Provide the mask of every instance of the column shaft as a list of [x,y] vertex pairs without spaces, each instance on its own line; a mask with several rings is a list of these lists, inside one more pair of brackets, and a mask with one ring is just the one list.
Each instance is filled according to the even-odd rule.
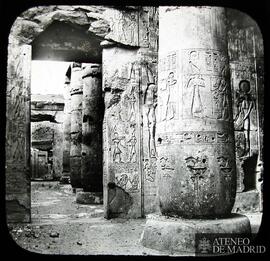
[[71,128],[70,132],[71,136],[70,155],[70,172],[71,184],[73,188],[81,188],[81,150],[82,128],[82,95],[83,97],[82,90],[82,75],[81,64],[74,63],[72,68],[71,77]]
[[70,80],[67,76],[66,79],[64,89],[65,106],[64,109],[64,130],[63,149],[63,175],[65,175],[69,176],[70,174],[70,142],[71,114],[70,106],[71,101],[70,88]]
[[82,147],[81,170],[82,186],[85,192],[102,192],[103,187],[102,186],[102,130],[103,110],[102,99],[101,73],[101,69],[100,65],[96,64],[88,64],[84,66],[83,75],[83,86],[82,119]]
[[202,218],[223,216],[230,215],[235,199],[236,185],[234,139],[233,130],[231,96],[228,65],[225,9],[214,7],[178,7],[173,9],[161,7],[160,12],[159,80],[158,95],[157,149],[159,160],[158,166],[160,206],[162,214],[169,215],[177,215],[190,218],[202,217]]

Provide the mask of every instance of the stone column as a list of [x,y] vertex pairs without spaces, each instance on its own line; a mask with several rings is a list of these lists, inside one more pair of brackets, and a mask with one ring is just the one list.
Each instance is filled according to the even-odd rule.
[[71,104],[70,85],[70,77],[66,76],[65,80],[64,91],[65,106],[64,109],[64,124],[63,122],[64,128],[63,151],[63,173],[61,179],[61,183],[69,183],[70,175],[70,145],[71,147],[70,139],[71,133],[70,135],[71,121],[71,107],[70,109]]
[[142,242],[145,246],[166,251],[195,253],[195,233],[245,233],[250,232],[250,225],[248,219],[244,216],[231,216],[231,211],[235,200],[236,186],[235,153],[230,82],[228,64],[225,9],[217,7],[160,7],[159,58],[158,95],[157,148],[158,160],[157,171],[159,178],[158,185],[159,203],[162,216],[148,218],[142,238]]
[[102,181],[103,177],[102,164],[102,130],[103,110],[102,97],[101,74],[101,66],[98,64],[84,64],[82,74],[83,82],[83,89],[82,112],[82,136],[81,169],[81,176],[83,192],[78,192],[76,195],[76,199],[77,203],[82,203],[86,204],[95,203],[102,203],[103,200],[102,195],[103,186]]
[[71,137],[70,154],[70,176],[71,184],[73,188],[81,188],[81,150],[82,128],[82,101],[83,91],[82,74],[81,63],[73,63],[71,71],[71,81],[70,85],[71,91],[71,122],[70,133]]

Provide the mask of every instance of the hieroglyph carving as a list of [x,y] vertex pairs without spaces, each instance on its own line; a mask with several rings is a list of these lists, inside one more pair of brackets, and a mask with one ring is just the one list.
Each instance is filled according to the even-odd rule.
[[221,156],[217,157],[217,159],[221,173],[223,176],[225,180],[226,181],[230,181],[232,174],[232,169],[230,159],[226,156]]
[[172,173],[171,172],[175,170],[175,158],[172,156],[161,156],[159,159],[159,161],[161,172],[162,177],[172,177]]
[[205,173],[208,167],[208,160],[207,156],[196,157],[190,156],[186,158],[185,157],[186,166],[189,171],[191,175],[190,178],[193,184],[195,197],[195,206],[198,206],[199,204],[199,200],[200,194],[199,196],[200,185],[200,181],[204,179],[205,177]]
[[154,160],[152,159],[150,160],[146,158],[147,159],[144,159],[143,169],[144,173],[145,179],[146,180],[150,182],[155,182],[156,176],[156,172],[157,166],[156,159]]
[[130,171],[122,173],[117,173],[115,176],[115,181],[116,185],[117,185],[125,190],[125,191],[130,192],[139,192],[140,188],[140,179],[137,171],[131,170]]
[[162,134],[159,135],[160,140],[159,144],[161,145],[159,146],[170,144],[170,143],[175,144],[188,144],[192,145],[197,144],[212,144],[229,143],[234,142],[232,138],[229,134],[225,132],[209,131],[183,131],[179,132]]

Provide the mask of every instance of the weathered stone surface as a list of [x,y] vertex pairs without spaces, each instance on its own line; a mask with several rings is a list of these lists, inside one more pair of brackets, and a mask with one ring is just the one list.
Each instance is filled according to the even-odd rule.
[[53,158],[52,156],[53,162],[53,177],[55,180],[59,180],[62,175],[63,169],[63,128],[62,124],[56,124],[54,134],[53,147],[52,152]]
[[[235,157],[231,98],[228,65],[225,18],[225,12],[224,8],[206,7],[182,7],[169,11],[164,7],[160,7],[159,56],[159,73],[157,137],[159,188],[160,208],[163,215],[178,215],[182,217],[194,218],[199,217],[205,218],[229,215],[234,204],[236,188]],[[215,23],[209,22],[215,19]]]
[[76,195],[76,203],[83,204],[102,204],[103,202],[103,193],[101,192],[77,192]]
[[70,94],[71,92],[71,122],[70,133],[71,137],[70,154],[70,172],[71,184],[73,188],[78,188],[82,186],[81,179],[81,152],[82,130],[82,91],[83,86],[81,64],[73,63],[71,71]]
[[250,213],[259,212],[260,210],[260,196],[259,191],[255,190],[250,190],[252,191],[249,191],[238,193],[236,195],[235,203],[232,211],[238,213]]
[[118,186],[113,182],[109,183],[108,182],[105,192],[104,200],[106,200],[106,209],[105,207],[106,212],[105,217],[108,218],[112,218],[121,217],[125,218],[130,216],[130,212],[132,211],[132,208],[134,200],[132,196],[121,187]]
[[31,49],[29,46],[23,45],[14,49],[9,45],[8,52],[8,71],[7,78],[8,82],[6,92],[6,138],[5,142],[6,170],[6,200],[7,218],[8,222],[13,222],[19,220],[23,222],[30,222],[30,137],[30,79]]
[[169,253],[195,254],[195,233],[207,233],[212,234],[217,233],[232,234],[230,233],[239,234],[249,234],[251,230],[249,219],[245,216],[236,214],[227,218],[210,220],[190,219],[191,220],[179,218],[175,219],[162,216],[149,215],[141,239],[141,243],[146,247],[168,252]]
[[[104,203],[107,209],[107,214],[116,216],[118,212],[107,198],[111,197],[108,185],[110,182],[121,188],[132,197],[133,203],[128,212],[126,217],[139,217],[142,215],[141,210],[141,185],[140,160],[140,145],[141,141],[139,112],[139,91],[138,64],[135,64],[137,51],[131,50],[126,50],[115,47],[103,50],[103,88],[106,92],[104,97],[105,107],[103,138],[104,164],[103,174],[104,194]],[[116,203],[117,198],[113,202],[118,206],[130,205],[124,201]],[[120,199],[124,199],[129,199],[129,196]]]
[[64,137],[63,138],[63,175],[65,176],[69,176],[70,174],[70,150],[71,142],[70,144],[71,139],[70,135],[71,129],[71,104],[70,85],[70,78],[66,76],[66,78],[64,88],[64,93],[65,103],[64,112],[64,116],[63,129],[64,127],[63,133]]
[[102,183],[102,130],[103,110],[102,97],[101,74],[101,66],[97,64],[84,64],[82,76],[83,80],[82,116],[82,143],[81,156],[82,160],[81,173],[82,185],[85,192],[102,192],[103,188]]
[[[156,104],[157,54],[154,47],[148,43],[148,34],[147,34],[142,48],[137,50],[121,48],[111,41],[106,41],[102,42],[103,49],[103,83],[105,110],[103,126],[103,137],[104,163],[103,176],[105,209],[108,205],[107,215],[117,216],[117,211],[113,206],[108,204],[108,183],[112,182],[126,191],[133,199],[133,204],[128,213],[124,214],[128,217],[139,217],[156,210],[157,206],[157,200],[155,166],[156,161],[155,148],[155,114]],[[141,20],[144,13],[144,26],[149,25],[149,30],[153,30],[154,26],[153,20],[158,16],[155,9],[150,7],[146,12],[138,14]],[[153,31],[151,37],[151,43],[154,43],[153,38],[157,39],[157,34],[154,35]],[[115,199],[114,204],[121,207],[121,201],[117,205]],[[130,36],[127,31],[126,39]],[[142,39],[142,35],[140,34],[138,39]],[[123,201],[123,206],[128,204]]]

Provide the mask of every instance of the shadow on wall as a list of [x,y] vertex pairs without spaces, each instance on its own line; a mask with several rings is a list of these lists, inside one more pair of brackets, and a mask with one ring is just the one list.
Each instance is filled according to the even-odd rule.
[[258,154],[253,154],[252,156],[246,159],[243,165],[244,177],[243,183],[245,188],[243,192],[244,192],[256,189],[256,169],[258,157]]

